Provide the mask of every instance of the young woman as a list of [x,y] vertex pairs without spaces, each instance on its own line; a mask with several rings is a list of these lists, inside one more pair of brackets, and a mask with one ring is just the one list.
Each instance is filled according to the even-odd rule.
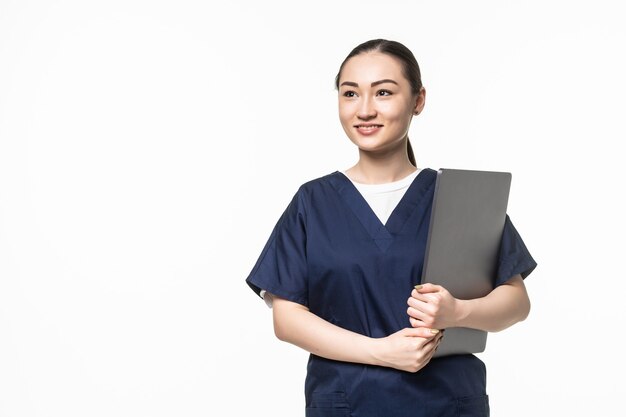
[[276,337],[310,351],[305,388],[306,416],[489,416],[485,365],[476,356],[469,354],[432,358],[446,328],[462,326],[489,331],[502,330],[527,317],[530,305],[523,279],[537,266],[507,215],[501,243],[498,272],[494,290],[486,297],[470,300],[457,300],[443,287],[427,283],[414,288],[421,276],[436,174],[433,169],[417,167],[408,136],[410,121],[424,109],[426,92],[422,85],[419,67],[411,51],[398,42],[379,39],[360,44],[343,61],[335,80],[339,95],[339,115],[345,134],[358,147],[359,161],[349,169],[333,172],[302,184],[279,219],[246,281],[272,308]]

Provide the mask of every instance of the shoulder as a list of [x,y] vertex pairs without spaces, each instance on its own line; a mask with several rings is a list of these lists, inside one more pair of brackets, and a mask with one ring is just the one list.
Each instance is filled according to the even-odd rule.
[[312,179],[308,180],[300,185],[297,191],[297,194],[302,194],[306,196],[310,196],[312,194],[336,185],[340,183],[343,179],[342,177],[348,178],[344,174],[337,170],[330,173],[316,177]]
[[420,170],[416,179],[415,183],[423,184],[422,186],[428,189],[434,189],[438,175],[438,170],[426,167]]
[[301,184],[301,188],[313,188],[327,183],[337,177],[345,175],[338,170],[326,174],[309,180]]
[[419,175],[423,175],[429,178],[434,178],[437,176],[438,170],[427,167],[421,169]]
[[338,186],[336,185],[341,183],[343,174],[339,171],[336,171],[308,180],[300,184],[291,199],[287,211],[306,213],[310,205],[320,198],[324,199],[329,196],[327,191]]

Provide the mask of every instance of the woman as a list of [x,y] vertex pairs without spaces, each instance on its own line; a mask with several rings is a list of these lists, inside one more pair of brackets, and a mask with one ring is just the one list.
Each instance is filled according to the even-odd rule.
[[502,330],[527,317],[530,306],[523,280],[537,265],[507,216],[500,249],[500,263],[494,289],[487,297],[466,301],[455,299],[443,287],[427,283],[415,287],[421,276],[436,174],[433,169],[417,167],[408,136],[410,121],[424,109],[425,95],[418,65],[411,51],[398,42],[379,39],[360,44],[344,60],[335,80],[339,95],[339,115],[344,131],[359,150],[359,162],[345,171],[337,171],[302,184],[281,216],[246,281],[273,309],[275,335],[310,352],[305,388],[306,416],[489,416],[485,366],[481,360],[470,354],[432,358],[446,328],[460,326],[492,331]]

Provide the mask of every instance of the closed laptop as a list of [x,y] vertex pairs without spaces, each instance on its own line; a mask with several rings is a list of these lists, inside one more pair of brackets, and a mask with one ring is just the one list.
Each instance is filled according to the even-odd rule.
[[[512,174],[505,172],[480,171],[449,169],[440,169],[437,176],[424,264],[421,282],[442,285],[457,299],[471,299],[485,296],[493,289],[497,267],[499,248],[505,221]],[[447,328],[443,339],[434,356],[483,352],[486,346],[487,332],[465,328]]]

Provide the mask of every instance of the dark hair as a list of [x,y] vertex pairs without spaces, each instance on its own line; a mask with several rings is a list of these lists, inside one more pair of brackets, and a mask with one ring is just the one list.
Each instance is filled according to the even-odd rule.
[[[404,45],[396,41],[381,39],[374,39],[363,43],[354,48],[343,61],[335,78],[335,88],[339,90],[339,80],[344,66],[349,59],[362,53],[371,52],[378,52],[390,55],[400,60],[403,70],[403,74],[408,81],[411,87],[412,93],[416,95],[420,93],[422,87],[421,74],[418,63],[413,53]],[[407,137],[407,151],[410,162],[416,167],[416,162],[410,141]]]

